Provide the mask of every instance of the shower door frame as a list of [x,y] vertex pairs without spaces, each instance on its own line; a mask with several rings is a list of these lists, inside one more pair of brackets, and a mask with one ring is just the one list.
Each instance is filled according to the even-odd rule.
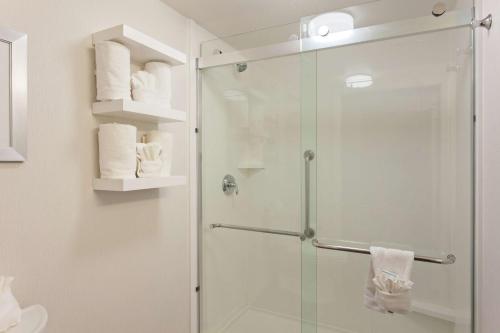
[[471,27],[471,42],[474,48],[472,58],[473,69],[472,98],[471,108],[474,121],[472,125],[472,195],[472,212],[471,217],[472,229],[471,239],[473,244],[472,249],[472,271],[471,326],[474,332],[478,332],[477,313],[477,255],[478,251],[476,213],[477,198],[476,177],[477,169],[476,152],[477,148],[476,99],[477,92],[476,81],[477,77],[476,64],[477,59],[476,35],[475,30],[478,26],[490,30],[492,22],[491,15],[481,19],[476,19],[476,9],[472,8],[449,12],[440,17],[426,16],[355,29],[341,38],[332,41],[319,43],[312,40],[296,40],[224,54],[196,58],[196,143],[197,207],[196,211],[197,259],[197,273],[196,290],[192,291],[196,294],[197,321],[196,332],[201,333],[201,326],[202,306],[200,289],[202,280],[202,224],[203,220],[202,207],[202,129],[202,99],[201,70],[207,68],[274,58],[316,51],[320,50],[386,40],[465,27]]

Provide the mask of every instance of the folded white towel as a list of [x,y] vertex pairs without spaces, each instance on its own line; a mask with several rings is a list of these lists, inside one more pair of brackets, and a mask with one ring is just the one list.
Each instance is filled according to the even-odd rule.
[[171,175],[172,164],[173,160],[173,134],[163,131],[152,131],[147,133],[147,143],[155,142],[159,143],[162,148],[161,158],[162,162],[161,175],[165,177]]
[[157,102],[162,105],[166,106],[170,108],[171,106],[172,87],[172,83],[171,66],[165,63],[161,62],[150,62],[145,64],[145,71],[149,72],[155,76],[158,90],[157,93]]
[[13,277],[9,277],[1,276],[0,279],[0,332],[7,332],[8,329],[20,323],[21,317],[21,310],[19,305],[17,301],[13,295],[11,289],[11,284],[13,280]]
[[390,312],[404,314],[410,312],[411,302],[410,292],[414,282],[410,280],[411,276],[411,271],[414,259],[414,253],[410,251],[405,251],[393,249],[387,249],[379,247],[370,247],[371,257],[371,261],[365,293],[365,305],[370,309],[384,313]]
[[148,103],[152,103],[156,102],[157,92],[156,77],[152,74],[148,72],[144,71],[138,71],[133,74],[131,78],[132,92],[132,96],[134,100]]
[[135,178],[136,164],[136,141],[137,131],[136,127],[130,125],[116,124],[101,124],[99,127],[98,139],[99,145],[99,157],[101,178]]
[[141,178],[157,177],[161,177],[161,173],[162,163],[161,158],[162,148],[160,144],[156,142],[150,143],[137,143],[137,176]]
[[104,41],[95,44],[96,61],[96,74],[97,100],[102,101],[108,100],[125,99],[130,100],[130,50],[122,44],[110,41]]

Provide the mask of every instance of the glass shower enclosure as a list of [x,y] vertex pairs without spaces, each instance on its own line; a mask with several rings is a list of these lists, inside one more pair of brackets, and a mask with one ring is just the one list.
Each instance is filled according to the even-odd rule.
[[[313,16],[295,24],[205,43],[199,66],[200,107],[199,112],[201,199],[199,229],[200,333],[311,333],[315,332],[334,333],[469,333],[473,331],[473,157],[474,119],[473,96],[473,9],[471,3],[449,2],[446,13],[438,17],[431,15],[432,1],[373,1],[366,4],[334,11],[351,14],[355,26],[337,32],[311,33]],[[370,264],[369,247],[373,245],[414,251],[412,309],[407,315],[375,313],[364,306],[363,297]],[[390,14],[381,10],[390,6],[400,6]],[[418,9],[404,11],[403,2]],[[371,18],[361,13],[385,13]]]

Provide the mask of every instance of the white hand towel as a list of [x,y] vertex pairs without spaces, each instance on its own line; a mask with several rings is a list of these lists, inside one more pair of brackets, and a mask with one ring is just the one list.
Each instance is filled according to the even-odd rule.
[[101,124],[99,127],[98,139],[99,145],[99,157],[101,178],[113,178],[117,179],[132,178],[136,178],[135,174],[136,168],[136,141],[137,131],[136,127],[130,125],[116,124]]
[[143,102],[148,103],[155,103],[156,101],[157,92],[156,77],[152,74],[145,71],[138,71],[133,74],[131,78],[132,92],[132,96],[134,100]]
[[21,317],[21,310],[19,305],[17,301],[13,295],[11,289],[11,284],[13,280],[13,277],[9,277],[1,276],[0,279],[0,332],[7,332],[9,328],[13,327],[20,323]]
[[102,101],[108,100],[125,99],[130,100],[130,50],[122,44],[110,41],[104,41],[95,44],[96,61],[96,74],[97,100]]
[[162,105],[166,106],[170,108],[171,106],[172,87],[172,83],[171,66],[165,63],[161,62],[150,62],[145,64],[145,71],[149,72],[155,76],[158,90],[157,95],[157,102]]
[[173,134],[163,131],[152,131],[147,133],[147,143],[155,142],[159,143],[162,148],[161,158],[162,162],[161,175],[165,177],[171,175],[172,164],[173,160],[173,149],[174,143],[173,138]]
[[160,144],[156,142],[150,143],[137,143],[137,176],[141,178],[160,177],[161,175],[162,162],[161,159],[162,148]]
[[414,253],[410,251],[406,251],[376,247],[370,247],[371,257],[371,262],[365,294],[365,305],[370,309],[384,313],[388,312],[404,314],[410,312],[411,302],[410,292],[414,282],[410,280],[411,276],[411,271],[414,259]]

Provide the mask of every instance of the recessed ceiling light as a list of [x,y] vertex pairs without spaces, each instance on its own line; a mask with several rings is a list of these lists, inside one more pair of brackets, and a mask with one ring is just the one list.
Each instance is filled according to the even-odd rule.
[[358,74],[347,77],[345,81],[346,87],[351,88],[365,88],[371,86],[373,83],[373,78],[371,75],[361,74]]

